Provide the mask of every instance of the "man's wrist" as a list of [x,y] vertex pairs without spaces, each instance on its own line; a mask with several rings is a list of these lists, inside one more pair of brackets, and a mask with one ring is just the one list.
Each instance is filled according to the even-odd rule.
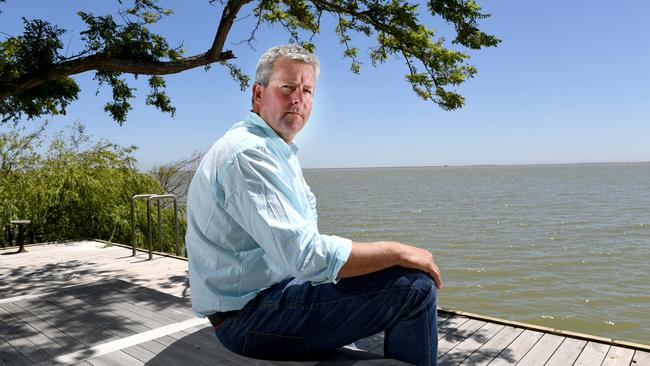
[[404,262],[402,246],[403,244],[393,241],[386,241],[381,243],[386,249],[387,255],[390,261],[394,265],[400,265]]

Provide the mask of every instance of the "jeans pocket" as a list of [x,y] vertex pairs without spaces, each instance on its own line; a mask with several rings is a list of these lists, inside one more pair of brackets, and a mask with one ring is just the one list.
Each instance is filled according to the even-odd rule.
[[248,331],[242,351],[242,355],[254,358],[282,360],[299,358],[308,356],[310,352],[304,337],[281,335],[256,331]]

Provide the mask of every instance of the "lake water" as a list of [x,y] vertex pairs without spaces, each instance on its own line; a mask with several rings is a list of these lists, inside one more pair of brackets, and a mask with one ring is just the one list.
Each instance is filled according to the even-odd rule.
[[627,164],[587,164],[565,165],[334,169],[305,170],[305,178],[318,198],[319,226],[321,233],[336,234],[358,241],[397,240],[433,250],[437,262],[443,273],[444,287],[439,296],[439,306],[562,329],[650,344],[650,163],[631,163]]

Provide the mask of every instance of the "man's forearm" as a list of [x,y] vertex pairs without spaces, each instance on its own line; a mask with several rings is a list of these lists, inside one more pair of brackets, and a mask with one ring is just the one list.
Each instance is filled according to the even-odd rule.
[[394,266],[399,265],[399,251],[398,247],[401,243],[393,242],[376,242],[362,243],[353,241],[350,256],[338,273],[338,277],[342,278],[353,277],[371,273],[385,269]]
[[353,277],[367,274],[379,271],[394,266],[399,266],[410,268],[417,269],[430,274],[436,282],[436,286],[440,288],[442,284],[440,272],[434,261],[431,253],[427,250],[396,242],[383,241],[381,242],[372,242],[368,243],[352,242],[352,248],[349,258],[340,270],[338,274],[339,278]]

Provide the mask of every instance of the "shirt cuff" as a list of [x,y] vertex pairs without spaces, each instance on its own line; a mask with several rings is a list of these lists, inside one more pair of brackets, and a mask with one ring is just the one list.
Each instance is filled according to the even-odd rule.
[[330,282],[335,284],[339,281],[338,273],[343,266],[347,261],[350,255],[351,251],[352,241],[349,239],[333,235],[328,235],[328,236],[332,243],[332,247],[335,248],[331,255],[328,265],[328,274],[329,280],[321,282],[326,283]]

